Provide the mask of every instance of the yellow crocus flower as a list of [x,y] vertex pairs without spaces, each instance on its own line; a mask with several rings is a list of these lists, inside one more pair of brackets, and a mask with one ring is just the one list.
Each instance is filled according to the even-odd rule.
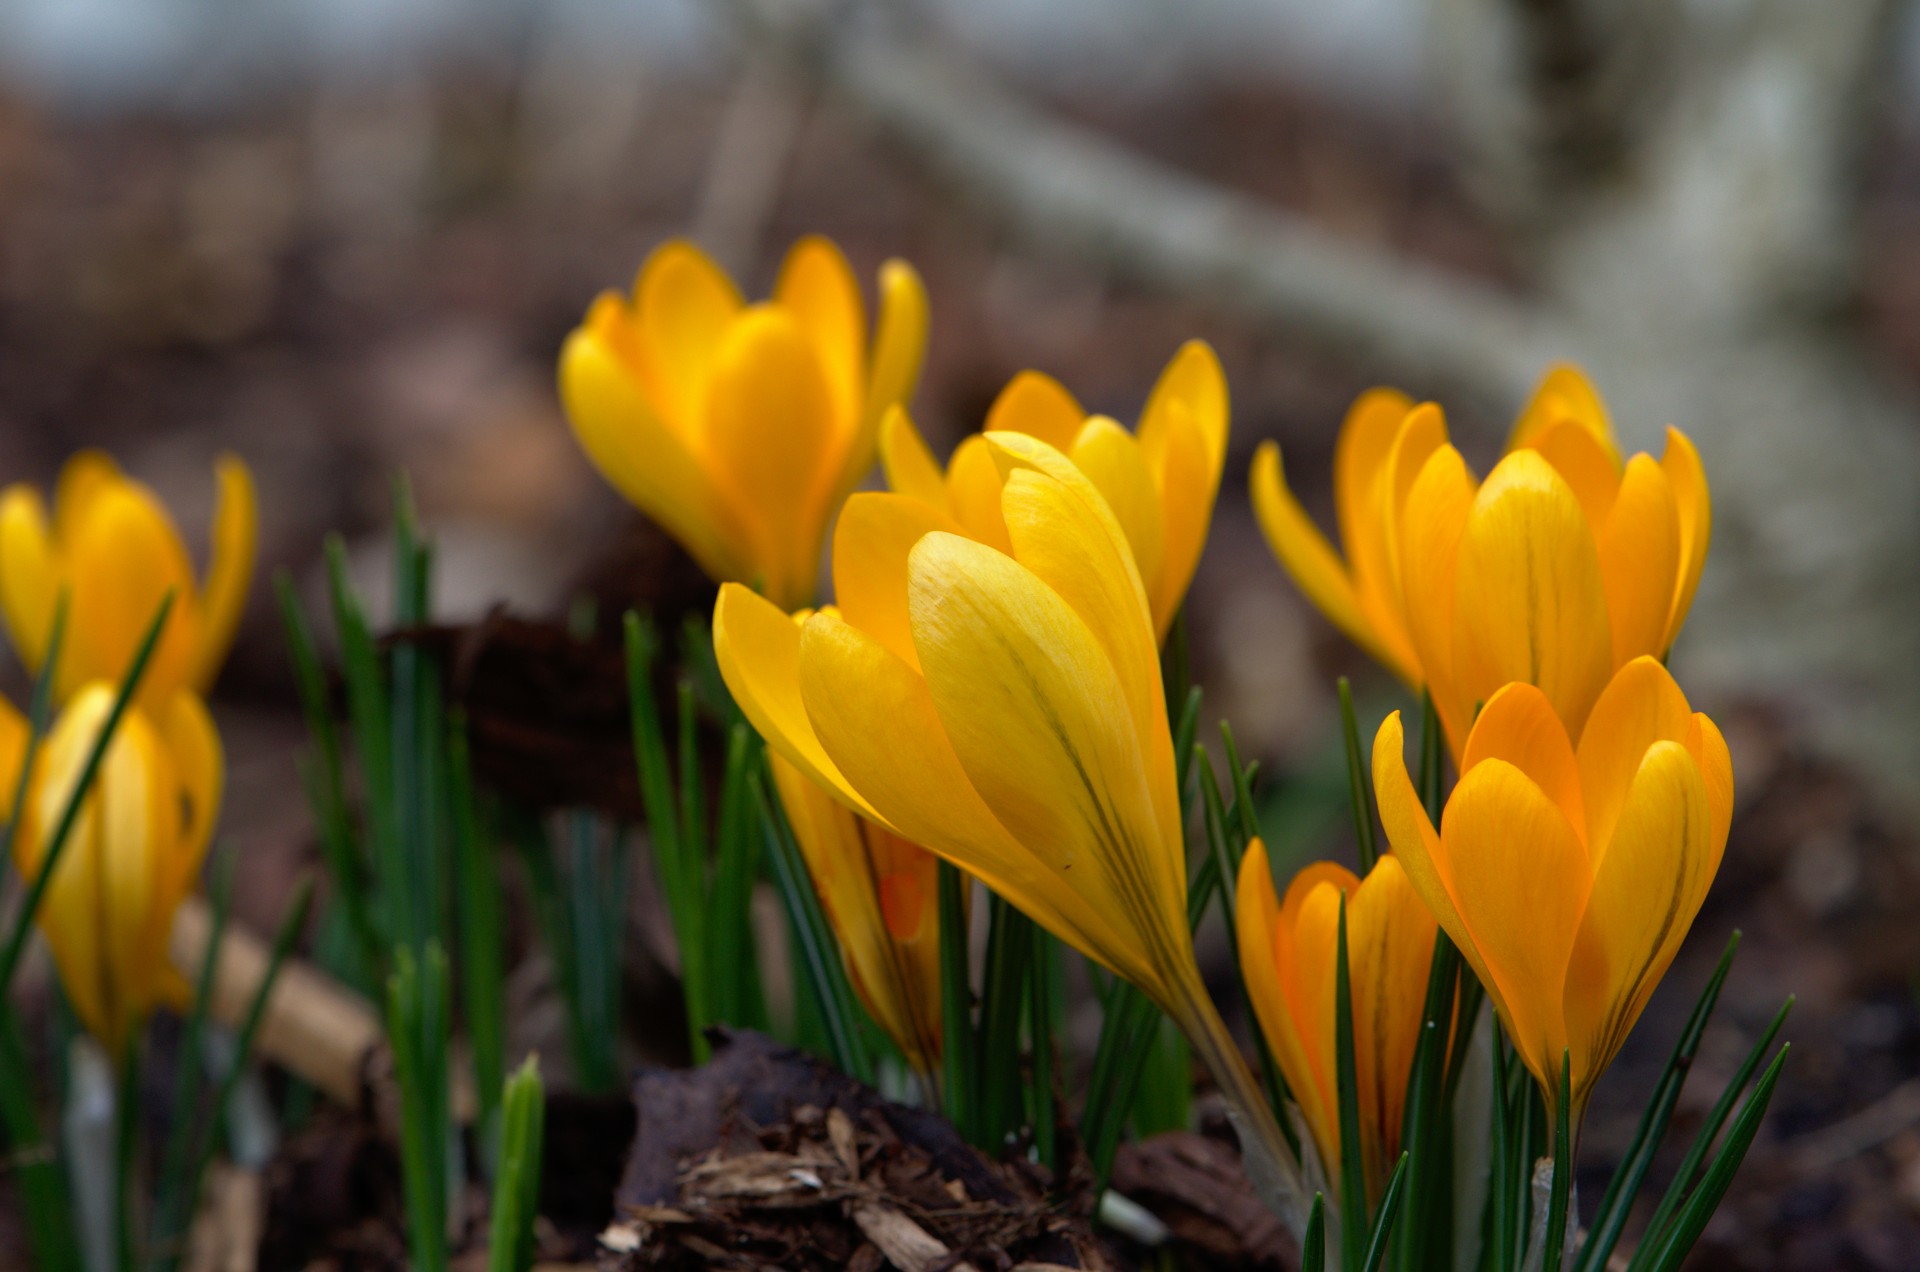
[[1436,924],[1395,857],[1382,856],[1363,882],[1338,863],[1324,862],[1308,866],[1294,877],[1283,900],[1277,899],[1265,846],[1258,838],[1250,844],[1241,866],[1236,895],[1236,932],[1243,977],[1256,1018],[1309,1127],[1329,1179],[1338,1179],[1342,1157],[1336,1061],[1336,971],[1341,897],[1346,903],[1356,1082],[1365,1179],[1370,1200],[1378,1202],[1399,1152],[1406,1088],[1420,1034]]
[[917,1071],[930,1074],[939,1065],[942,1030],[937,858],[920,846],[849,810],[777,753],[770,757],[780,797],[828,920],[836,933],[850,980],[869,1011]]
[[1131,435],[1110,417],[1088,414],[1061,383],[1037,371],[1022,372],[1005,387],[989,411],[983,433],[963,440],[943,473],[905,411],[889,414],[881,435],[881,458],[890,488],[943,510],[972,537],[1006,552],[1010,537],[1000,511],[1001,475],[987,444],[992,433],[1006,431],[1035,436],[1070,458],[1102,494],[1124,532],[1147,590],[1157,636],[1163,641],[1190,584],[1206,541],[1228,442],[1229,404],[1226,382],[1215,352],[1198,339],[1183,346],[1163,370]]
[[880,311],[870,348],[862,292],[839,248],[822,237],[807,237],[792,246],[769,301],[748,305],[725,273],[693,244],[675,239],[656,248],[640,269],[631,297],[603,292],[565,343],[559,361],[559,391],[574,432],[591,461],[618,491],[677,540],[714,580],[753,584],[787,610],[812,602],[825,530],[843,500],[872,465],[877,431],[885,409],[910,397],[918,378],[926,341],[927,303],[919,276],[904,261],[890,260],[879,271]]
[[771,747],[855,812],[971,872],[1052,933],[1142,989],[1187,1032],[1242,1120],[1243,1143],[1255,1180],[1298,1225],[1305,1208],[1279,1129],[1204,989],[1187,925],[1185,856],[1171,742],[1148,597],[1122,528],[1091,481],[1057,449],[1027,435],[996,431],[985,442],[1004,476],[999,495],[1009,552],[963,534],[949,513],[908,495],[869,493],[850,498],[836,533],[833,566],[840,611],[815,613],[801,625],[744,586],[723,586],[715,612],[715,649],[729,689]]
[[1399,713],[1385,720],[1374,743],[1373,776],[1383,825],[1410,882],[1477,973],[1519,1054],[1554,1105],[1563,1051],[1570,1055],[1572,1110],[1576,1125],[1593,1085],[1617,1052],[1691,926],[1720,863],[1730,824],[1733,792],[1730,758],[1722,734],[1704,714],[1695,713],[1660,661],[1644,655],[1623,666],[1600,694],[1576,747],[1548,695],[1530,684],[1510,684],[1490,697],[1467,738],[1460,776],[1436,833],[1406,772]]
[[203,586],[197,583],[188,552],[168,512],[149,488],[123,474],[109,456],[95,449],[77,452],[62,469],[50,514],[37,489],[19,482],[0,492],[0,609],[17,653],[30,672],[37,672],[45,660],[60,596],[67,595],[69,610],[56,675],[56,699],[65,702],[89,680],[121,680],[166,594],[174,592],[172,607],[141,684],[138,702],[156,712],[179,690],[207,693],[230,649],[244,606],[254,566],[257,531],[256,497],[250,470],[238,457],[222,456],[216,466],[218,494],[212,527],[210,559]]
[[[120,721],[54,871],[37,917],[69,1000],[84,1025],[117,1058],[156,1005],[184,1005],[188,987],[166,957],[174,914],[198,875],[221,798],[224,767],[219,737],[197,695],[182,690],[155,713],[132,706]],[[32,878],[116,696],[116,686],[100,680],[81,687],[49,731],[35,764],[31,789],[14,842],[16,865],[23,877]]]
[[1346,558],[1337,555],[1286,485],[1277,444],[1265,442],[1253,460],[1252,495],[1267,541],[1303,591],[1331,620],[1410,687],[1431,692],[1457,759],[1477,706],[1508,681],[1526,681],[1544,690],[1576,738],[1595,697],[1615,670],[1642,654],[1665,656],[1684,622],[1707,554],[1711,523],[1709,491],[1696,449],[1683,433],[1670,427],[1662,459],[1638,453],[1623,464],[1603,403],[1577,368],[1551,370],[1514,428],[1506,455],[1481,484],[1449,441],[1440,409],[1377,389],[1356,401],[1340,433],[1335,456],[1335,502]]

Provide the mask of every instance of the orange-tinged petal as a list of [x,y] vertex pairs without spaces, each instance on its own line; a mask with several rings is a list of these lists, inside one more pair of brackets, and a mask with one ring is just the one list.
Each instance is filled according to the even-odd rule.
[[1609,848],[1594,878],[1590,900],[1579,929],[1567,981],[1565,1010],[1573,1054],[1573,1072],[1576,1102],[1612,1060],[1674,956],[1704,898],[1718,858],[1705,782],[1691,755],[1677,742],[1661,741],[1649,748],[1630,787]]
[[1459,547],[1476,494],[1476,485],[1459,452],[1447,444],[1431,454],[1414,481],[1398,519],[1401,542],[1396,555],[1404,564],[1401,594],[1413,660],[1426,682],[1457,757],[1472,721],[1472,700],[1463,701],[1454,662],[1456,582]]
[[1619,663],[1641,654],[1664,654],[1667,630],[1681,568],[1681,548],[1678,509],[1667,475],[1651,457],[1638,453],[1628,462],[1618,496],[1599,533],[1597,543],[1607,598],[1614,660]]
[[1663,656],[1677,637],[1689,610],[1702,573],[1711,537],[1711,499],[1703,467],[1696,449],[1688,436],[1669,426],[1666,449],[1661,460],[1675,497],[1680,529],[1681,571],[1661,651]]
[[1408,1079],[1418,1044],[1437,924],[1406,876],[1398,857],[1385,855],[1349,895],[1348,916],[1350,975],[1355,1012],[1357,1087],[1365,1094],[1362,1102],[1369,1190],[1375,1198],[1382,1192],[1398,1152]]
[[852,496],[844,506],[836,526],[833,549],[833,574],[837,604],[843,619],[879,641],[896,656],[919,670],[908,613],[908,554],[921,537],[934,531],[959,532],[959,527],[944,511],[905,495],[862,492]]
[[[1723,735],[1713,721],[1703,714],[1695,713],[1684,743],[1700,768],[1706,788],[1711,815],[1710,842],[1724,847],[1730,832],[1734,794],[1733,774],[1730,752]],[[1716,848],[1712,869],[1717,872],[1719,857]]]
[[167,748],[178,787],[177,807],[178,825],[172,836],[177,851],[167,876],[174,902],[185,896],[198,872],[209,844],[223,799],[225,771],[224,754],[216,726],[201,699],[190,691],[175,694],[154,721]]
[[1456,569],[1455,638],[1452,673],[1460,702],[1480,702],[1506,683],[1520,680],[1540,687],[1571,732],[1577,733],[1611,669],[1607,600],[1593,537],[1571,489],[1539,454],[1524,449],[1503,459],[1480,489],[1462,535]]
[[256,558],[258,514],[254,483],[249,467],[237,456],[223,455],[216,465],[218,492],[212,531],[210,560],[202,595],[202,624],[191,683],[196,692],[207,693],[225,660],[246,604]]
[[1165,546],[1165,532],[1159,491],[1139,442],[1116,422],[1102,415],[1087,418],[1067,454],[1101,494],[1124,533],[1142,581],[1155,580],[1161,568]]
[[1572,421],[1594,436],[1618,466],[1619,453],[1610,418],[1603,402],[1585,375],[1577,366],[1560,364],[1549,369],[1516,422],[1508,442],[1509,453],[1530,445],[1537,436],[1562,421]]
[[1435,403],[1421,403],[1406,415],[1395,437],[1379,479],[1385,542],[1388,554],[1389,578],[1392,594],[1398,594],[1405,587],[1405,574],[1399,557],[1404,533],[1400,523],[1412,489],[1430,457],[1436,452],[1450,445],[1444,415]]
[[1604,525],[1619,493],[1621,478],[1619,461],[1589,429],[1571,420],[1563,420],[1544,429],[1531,440],[1528,447],[1540,453],[1573,490],[1589,523],[1597,531]]
[[1576,748],[1588,818],[1588,843],[1598,870],[1631,785],[1649,748],[1659,741],[1685,741],[1693,727],[1693,715],[1686,699],[1666,668],[1655,658],[1644,656],[1634,659],[1615,673],[1596,703]]
[[62,655],[58,683],[72,688],[89,678],[117,680],[126,674],[142,639],[170,590],[173,594],[172,608],[141,683],[138,700],[148,706],[164,702],[186,683],[192,670],[200,623],[197,594],[186,549],[163,507],[144,487],[125,481],[102,489],[90,499],[87,514],[67,548],[72,591],[67,653]]
[[13,815],[13,801],[30,735],[29,725],[25,717],[4,698],[0,696],[0,827]]
[[1385,585],[1389,550],[1384,535],[1381,477],[1402,424],[1415,405],[1405,394],[1390,388],[1374,388],[1360,395],[1346,413],[1336,442],[1333,472],[1335,500],[1341,543],[1357,572],[1377,574]]
[[1055,379],[1038,371],[1027,370],[1019,373],[1005,386],[989,410],[983,432],[1012,431],[1033,436],[1064,453],[1070,450],[1087,414],[1070,392]]
[[635,333],[642,380],[657,415],[697,454],[706,413],[705,398],[709,376],[719,356],[724,339],[745,304],[728,275],[690,241],[670,240],[655,248],[640,269],[634,289]]
[[1441,831],[1450,870],[1453,897],[1473,944],[1505,1003],[1507,1028],[1530,1070],[1544,1083],[1554,1085],[1567,1038],[1562,1008],[1569,960],[1590,885],[1585,850],[1559,808],[1517,766],[1491,758],[1474,767],[1461,780],[1447,803]]
[[24,667],[36,674],[45,659],[62,584],[59,551],[52,538],[46,511],[38,492],[24,484],[13,484],[0,493],[0,609],[14,647]]
[[749,308],[730,328],[714,360],[705,404],[707,458],[738,515],[746,522],[767,595],[790,610],[808,604],[813,598],[829,501],[839,471],[830,465],[836,430],[831,387],[810,338],[788,312],[768,305]]
[[858,283],[841,250],[829,239],[814,234],[797,240],[788,252],[774,290],[774,303],[791,311],[812,344],[831,391],[836,432],[841,450],[850,447],[864,422],[867,375],[865,343],[867,336],[865,308]]
[[1275,442],[1263,442],[1254,454],[1250,482],[1251,495],[1259,522],[1270,548],[1310,601],[1338,628],[1402,678],[1417,681],[1417,674],[1403,664],[1396,665],[1362,610],[1345,566],[1289,488],[1284,476],[1280,449]]
[[891,259],[883,263],[879,275],[880,308],[874,338],[867,401],[867,430],[875,429],[889,407],[906,404],[913,395],[923,364],[928,332],[928,300],[919,275],[905,260]]
[[895,493],[912,497],[943,512],[948,510],[949,502],[945,475],[905,409],[897,404],[888,408],[881,430],[879,444],[882,467],[888,487]]
[[126,482],[119,467],[105,451],[89,447],[73,454],[62,467],[54,490],[54,536],[64,543],[70,543],[88,518],[94,499],[102,492]]
[[878,817],[864,797],[852,787],[822,746],[802,700],[799,669],[802,629],[789,615],[741,584],[729,583],[721,586],[714,614],[715,656],[732,697],[769,746],[857,812]]
[[1465,747],[1459,770],[1464,774],[1483,761],[1496,758],[1512,764],[1526,774],[1560,809],[1584,846],[1586,840],[1587,824],[1578,763],[1564,726],[1543,693],[1532,685],[1516,682],[1503,687],[1488,701],[1474,723]]
[[1001,507],[1002,476],[991,449],[983,433],[965,438],[955,450],[950,460],[946,480],[950,510],[969,536],[1003,551],[1012,551]]
[[1216,354],[1206,342],[1195,339],[1184,344],[1164,368],[1141,413],[1137,434],[1150,455],[1157,454],[1172,441],[1172,423],[1175,410],[1185,414],[1197,431],[1206,449],[1205,466],[1214,473],[1216,484],[1228,445],[1230,407],[1227,381]]

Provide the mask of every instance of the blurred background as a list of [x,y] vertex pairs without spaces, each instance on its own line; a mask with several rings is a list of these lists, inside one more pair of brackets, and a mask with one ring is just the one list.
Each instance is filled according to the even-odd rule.
[[[440,620],[561,616],[578,596],[697,613],[712,596],[696,571],[599,481],[577,450],[554,397],[554,357],[596,291],[621,286],[661,238],[691,234],[762,295],[788,242],[811,231],[840,241],[865,280],[886,256],[907,256],[927,279],[934,329],[915,415],[938,449],[977,427],[999,386],[1025,366],[1054,373],[1090,407],[1132,420],[1165,359],[1195,334],[1220,350],[1234,395],[1233,441],[1212,538],[1189,604],[1198,679],[1269,775],[1268,841],[1293,861],[1349,851],[1333,677],[1354,676],[1368,732],[1396,691],[1304,603],[1262,544],[1244,495],[1247,458],[1260,439],[1281,439],[1291,480],[1326,526],[1334,432],[1352,396],[1381,381],[1442,401],[1460,445],[1484,472],[1532,381],[1556,358],[1588,366],[1631,449],[1656,449],[1668,422],[1697,439],[1714,486],[1715,548],[1675,669],[1732,740],[1742,804],[1718,888],[1588,1127],[1587,1166],[1615,1152],[1706,968],[1736,925],[1748,938],[1682,1113],[1695,1119],[1784,992],[1798,992],[1794,1056],[1768,1128],[1698,1257],[1702,1268],[1909,1267],[1920,1242],[1920,876],[1914,851],[1920,748],[1920,436],[1910,394],[1920,361],[1920,30],[1898,3],[1682,0],[1186,0],[769,5],[688,0],[0,0],[0,481],[49,482],[73,448],[101,444],[161,494],[202,549],[218,451],[242,453],[262,488],[261,580],[215,702],[231,761],[225,831],[240,842],[240,912],[266,929],[315,847],[293,768],[304,739],[266,570],[318,596],[322,536],[337,530],[371,583],[383,567],[392,474],[407,471],[440,551]],[[635,960],[658,948],[658,901],[634,898]]]

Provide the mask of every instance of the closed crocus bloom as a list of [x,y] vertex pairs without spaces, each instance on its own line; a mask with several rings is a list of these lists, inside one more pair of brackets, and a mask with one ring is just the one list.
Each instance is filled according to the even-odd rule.
[[204,694],[211,686],[229,650],[246,601],[256,552],[257,508],[251,472],[240,459],[225,455],[215,465],[218,491],[212,528],[210,559],[203,583],[197,581],[187,549],[165,508],[146,486],[129,478],[101,451],[82,451],[67,462],[57,483],[51,514],[36,489],[17,483],[0,493],[0,609],[22,662],[33,672],[45,661],[61,594],[67,595],[69,608],[56,675],[56,696],[64,702],[88,680],[123,678],[164,597],[172,591],[173,605],[140,687],[140,704],[157,711],[181,689]]
[[1329,1178],[1338,1178],[1342,1158],[1336,1062],[1337,1015],[1336,972],[1341,900],[1345,897],[1360,1133],[1369,1197],[1377,1203],[1398,1154],[1407,1082],[1419,1036],[1436,924],[1394,856],[1382,856],[1363,882],[1336,863],[1316,863],[1296,874],[1282,901],[1276,897],[1265,846],[1256,838],[1243,859],[1237,888],[1236,927],[1243,978],[1260,1027],[1308,1124]]
[[1697,453],[1685,435],[1670,427],[1661,460],[1641,453],[1622,463],[1604,407],[1581,372],[1562,366],[1549,374],[1514,428],[1506,455],[1482,484],[1450,444],[1440,409],[1381,389],[1364,396],[1350,413],[1336,451],[1335,495],[1346,559],[1334,552],[1285,485],[1277,447],[1268,442],[1255,456],[1252,486],[1257,512],[1275,553],[1316,606],[1411,687],[1430,690],[1458,759],[1476,707],[1507,682],[1524,681],[1542,688],[1576,737],[1595,698],[1615,670],[1642,654],[1665,656],[1684,621],[1703,567],[1710,535],[1710,500]]
[[871,342],[860,288],[839,248],[822,237],[798,241],[785,260],[771,301],[748,305],[727,275],[695,246],[676,239],[657,248],[641,268],[631,296],[603,293],[563,346],[558,373],[563,405],[582,447],[606,480],[684,546],[714,580],[753,584],[785,609],[811,603],[825,531],[837,508],[873,463],[876,434],[885,409],[910,397],[919,375],[926,337],[927,303],[919,277],[904,261],[888,261],[879,272],[880,311]]
[[1553,1104],[1564,1050],[1570,1058],[1572,1112],[1576,1122],[1594,1083],[1616,1054],[1688,931],[1720,863],[1732,815],[1732,771],[1725,741],[1708,717],[1694,712],[1662,664],[1646,655],[1623,666],[1600,694],[1576,748],[1547,694],[1530,684],[1510,684],[1490,697],[1468,735],[1459,778],[1436,834],[1406,772],[1398,713],[1383,722],[1373,752],[1374,781],[1383,825],[1409,880],[1477,973],[1522,1058]]
[[1107,416],[1089,415],[1060,383],[1038,372],[1026,371],[1011,380],[989,411],[984,432],[962,441],[943,473],[904,411],[889,416],[882,430],[881,455],[890,488],[944,511],[971,537],[1006,551],[1011,541],[1000,508],[1001,473],[987,442],[995,432],[1017,432],[1036,437],[1069,457],[1100,492],[1122,528],[1147,591],[1157,637],[1163,640],[1182,602],[1204,548],[1229,437],[1228,389],[1216,355],[1203,341],[1183,345],[1163,371],[1132,434]]
[[839,611],[815,613],[800,625],[743,586],[722,587],[715,615],[716,654],[732,694],[772,748],[859,814],[965,868],[1054,934],[1141,988],[1187,1032],[1242,1118],[1248,1160],[1259,1181],[1297,1223],[1304,1212],[1279,1129],[1204,990],[1186,918],[1185,858],[1173,756],[1147,595],[1122,528],[1088,478],[1055,448],[1024,434],[995,432],[985,442],[1003,476],[998,492],[1007,551],[968,537],[946,511],[908,495],[871,493],[850,498],[835,535],[833,570]]
[[[180,691],[155,714],[133,707],[122,717],[56,866],[37,917],[70,1002],[89,1031],[116,1058],[156,1005],[184,1005],[188,989],[166,954],[174,914],[198,875],[219,803],[224,772],[219,737],[196,695]],[[49,732],[37,762],[32,788],[15,841],[16,864],[24,878],[35,877],[51,834],[111,709],[116,689],[103,681],[81,687]]]
[[882,826],[849,810],[777,753],[770,758],[780,797],[828,920],[838,939],[850,980],[872,1016],[890,1036],[913,1067],[924,1073],[934,1071],[940,1059],[941,1021],[937,857]]

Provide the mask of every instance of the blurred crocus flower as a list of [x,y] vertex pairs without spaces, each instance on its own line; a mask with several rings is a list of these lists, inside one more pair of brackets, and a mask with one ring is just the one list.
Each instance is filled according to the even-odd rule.
[[64,702],[89,680],[119,681],[126,673],[166,594],[173,592],[172,608],[141,683],[138,702],[157,714],[180,689],[203,695],[211,686],[229,650],[245,604],[256,558],[257,512],[253,479],[243,460],[224,455],[216,466],[218,493],[212,526],[210,559],[203,583],[198,583],[188,552],[167,510],[146,486],[125,476],[106,453],[90,450],[76,453],[62,469],[50,512],[36,489],[17,483],[0,492],[0,606],[14,646],[29,671],[37,671],[45,660],[60,599],[65,593],[69,609],[56,671],[56,697]]
[[904,411],[889,415],[882,429],[881,456],[890,488],[944,511],[972,537],[1007,552],[1011,540],[1001,512],[1001,475],[987,443],[994,432],[1009,431],[1036,437],[1069,457],[1101,493],[1125,534],[1147,591],[1157,636],[1163,641],[1189,586],[1206,541],[1228,441],[1229,409],[1227,386],[1215,353],[1197,339],[1183,346],[1163,370],[1132,434],[1108,416],[1089,415],[1059,382],[1034,370],[1021,373],[1006,386],[990,409],[983,432],[961,441],[943,472]]
[[1202,984],[1187,921],[1184,841],[1154,627],[1144,586],[1122,528],[1088,477],[1058,450],[1027,435],[996,431],[985,442],[1003,477],[998,493],[1008,552],[966,536],[946,511],[904,494],[860,494],[849,501],[836,534],[833,573],[840,611],[815,613],[801,625],[743,586],[723,586],[715,614],[716,653],[731,692],[770,746],[854,811],[970,871],[1052,933],[1139,987],[1187,1032],[1235,1109],[1253,1178],[1298,1226],[1304,1214],[1302,1194],[1281,1133]]
[[558,368],[564,410],[589,458],[613,487],[675,538],[713,579],[753,585],[785,609],[812,603],[825,530],[843,501],[873,463],[876,433],[886,408],[909,398],[920,374],[927,329],[927,301],[918,275],[904,261],[888,261],[879,272],[880,308],[871,343],[861,290],[839,248],[822,237],[797,241],[787,256],[770,301],[748,305],[727,275],[694,245],[676,239],[657,248],[642,266],[631,296],[603,292],[565,343]]
[[770,759],[780,797],[828,920],[836,934],[850,980],[868,1010],[916,1070],[928,1074],[939,1068],[942,1022],[938,901],[938,860],[932,853],[850,810],[776,752]]
[[1730,757],[1721,733],[1705,715],[1694,713],[1663,665],[1644,655],[1623,666],[1599,696],[1576,748],[1547,694],[1529,684],[1511,684],[1490,697],[1467,738],[1460,776],[1436,833],[1407,774],[1398,712],[1384,722],[1374,743],[1373,772],[1382,823],[1411,884],[1476,971],[1520,1056],[1554,1106],[1563,1053],[1569,1056],[1573,1121],[1636,1021],[1691,925],[1720,863],[1730,825],[1733,791]]
[[1345,1146],[1341,1141],[1336,1062],[1336,965],[1340,905],[1345,897],[1361,1150],[1368,1195],[1377,1204],[1398,1155],[1408,1079],[1419,1039],[1436,923],[1393,855],[1382,856],[1363,882],[1338,863],[1320,862],[1296,874],[1281,901],[1276,895],[1265,845],[1256,838],[1243,859],[1237,888],[1236,929],[1243,979],[1261,1029],[1310,1130],[1329,1179],[1338,1178]]
[[1450,444],[1440,409],[1383,389],[1362,396],[1349,413],[1338,440],[1333,479],[1344,561],[1314,525],[1286,485],[1277,444],[1264,443],[1253,460],[1252,496],[1269,544],[1303,591],[1331,620],[1409,686],[1430,691],[1458,759],[1477,706],[1510,681],[1539,686],[1576,739],[1595,699],[1614,671],[1642,654],[1665,656],[1684,622],[1706,558],[1711,524],[1709,492],[1697,452],[1685,435],[1670,427],[1662,459],[1639,453],[1623,464],[1604,406],[1580,371],[1562,366],[1550,372],[1515,426],[1506,455],[1482,484]]
[[[132,706],[120,720],[62,851],[37,916],[69,1001],[88,1030],[117,1058],[156,1005],[184,1006],[189,989],[166,955],[174,914],[197,878],[221,798],[225,763],[217,733],[197,695],[176,692],[154,713]],[[117,696],[115,686],[99,680],[80,688],[51,728],[37,756],[27,801],[14,840],[15,861],[23,877],[32,879]]]

